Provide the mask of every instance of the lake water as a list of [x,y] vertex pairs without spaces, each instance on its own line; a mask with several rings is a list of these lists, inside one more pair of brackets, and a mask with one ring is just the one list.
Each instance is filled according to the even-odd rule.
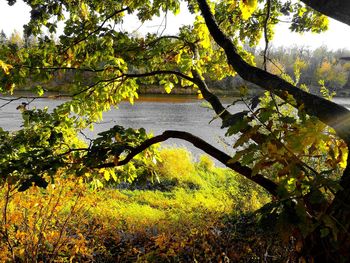
[[[116,125],[134,128],[144,128],[155,135],[161,134],[164,130],[177,130],[189,132],[205,140],[220,149],[228,153],[232,153],[232,151],[226,143],[230,143],[230,139],[224,137],[225,131],[220,129],[221,122],[218,120],[211,121],[215,116],[214,111],[203,106],[203,100],[199,100],[193,96],[142,96],[132,105],[127,102],[121,102],[118,109],[113,109],[103,114],[103,122],[95,124],[94,131],[86,130],[85,132],[88,137],[93,138],[100,132],[108,129]],[[15,130],[20,128],[21,124],[21,112],[15,108],[20,104],[27,101],[23,99],[14,102],[4,107],[0,108],[0,127],[9,130]],[[51,109],[63,102],[62,100],[38,99],[30,104],[31,108],[35,107],[40,108],[47,106]],[[187,147],[197,158],[202,152],[190,144],[180,140],[170,139],[162,145],[174,145]],[[238,103],[230,108],[230,112],[234,113],[245,109],[245,104]],[[345,106],[350,107],[350,98],[336,98],[335,101]],[[223,98],[223,104],[232,104],[233,98]]]

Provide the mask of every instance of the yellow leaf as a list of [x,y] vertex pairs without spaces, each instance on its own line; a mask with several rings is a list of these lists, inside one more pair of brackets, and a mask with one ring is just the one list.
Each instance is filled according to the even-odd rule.
[[[174,59],[177,64],[179,64],[181,60],[182,52],[178,53],[177,55],[175,55]],[[350,66],[349,67],[350,69]]]
[[102,188],[103,186],[103,184],[100,180],[96,179],[94,181],[96,189],[97,188]]
[[208,29],[205,23],[203,18],[199,16],[197,16],[194,25],[195,29],[194,31],[198,36],[200,40],[199,43],[204,49],[209,49],[211,46],[210,34]]
[[25,250],[26,249],[22,248],[20,249],[19,250],[19,256],[22,257],[25,255]]
[[114,169],[110,169],[110,174],[112,178],[115,182],[117,181],[117,177],[114,171]]
[[339,166],[343,169],[344,169],[348,166],[347,165],[348,151],[345,149],[341,149],[342,154],[341,157],[341,161],[339,162]]
[[210,48],[211,44],[210,39],[210,35],[207,26],[203,23],[199,25],[199,34],[201,38],[200,44],[201,44],[203,48],[207,49]]
[[109,170],[105,169],[103,175],[106,181],[109,181],[111,176],[110,177],[110,173]]
[[1,60],[0,61],[0,67],[6,75],[10,74],[10,70],[13,68],[12,65],[6,63]]
[[88,20],[89,11],[88,10],[88,6],[84,3],[86,2],[81,2],[80,7],[80,9],[82,17],[86,20]]
[[167,82],[165,85],[165,89],[166,93],[168,93],[169,94],[172,90],[174,86],[174,84],[170,82]]
[[239,5],[242,15],[242,19],[245,20],[249,19],[255,10],[256,10],[257,6],[257,0],[243,0],[241,1],[240,1]]
[[236,8],[237,1],[235,0],[232,1],[232,0],[228,2],[229,4],[228,11],[231,12],[235,10]]
[[123,141],[122,138],[119,133],[116,133],[115,138],[116,142],[122,142]]

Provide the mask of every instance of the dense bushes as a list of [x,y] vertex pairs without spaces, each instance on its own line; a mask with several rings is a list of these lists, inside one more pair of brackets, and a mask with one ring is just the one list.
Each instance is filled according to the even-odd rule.
[[250,217],[245,216],[270,201],[266,193],[238,175],[223,168],[215,167],[211,159],[205,156],[201,157],[199,162],[194,164],[189,153],[183,149],[163,149],[160,154],[162,161],[155,168],[158,178],[153,184],[146,178],[147,184],[141,184],[137,180],[122,187],[110,185],[98,190],[94,190],[82,180],[71,179],[59,179],[45,189],[31,187],[28,191],[20,193],[5,184],[1,191],[1,233],[0,256],[4,261],[35,262],[71,261],[76,262],[181,262],[197,260],[199,262],[211,261],[216,262],[227,257],[233,260],[258,262],[269,247],[269,251],[280,248],[273,243],[274,239],[259,231],[254,224],[246,224]]

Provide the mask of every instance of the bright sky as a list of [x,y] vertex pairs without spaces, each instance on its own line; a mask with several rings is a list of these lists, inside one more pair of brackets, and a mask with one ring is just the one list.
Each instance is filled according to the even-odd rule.
[[[275,37],[272,42],[273,46],[293,46],[297,45],[314,49],[321,46],[326,46],[330,49],[336,49],[345,48],[350,49],[350,27],[335,20],[330,20],[330,27],[327,32],[320,34],[306,33],[302,35],[290,32],[288,29],[288,24],[284,23],[276,27]],[[22,31],[22,27],[29,19],[29,8],[22,1],[18,1],[14,6],[10,7],[7,5],[7,1],[0,1],[0,31],[2,28],[8,36],[15,30]],[[176,33],[178,27],[185,24],[191,24],[193,17],[188,12],[183,4],[182,12],[177,17],[170,14],[167,16],[165,34],[172,34]],[[156,20],[148,23],[142,26],[136,23],[136,19],[131,16],[127,16],[127,24],[123,27],[130,29],[130,25],[134,30],[138,29],[140,33],[149,31],[162,33],[164,27],[164,22],[162,18]]]

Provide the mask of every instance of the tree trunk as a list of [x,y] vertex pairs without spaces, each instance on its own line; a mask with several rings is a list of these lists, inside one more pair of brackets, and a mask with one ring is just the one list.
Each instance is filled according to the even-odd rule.
[[[334,129],[339,136],[350,146],[350,114],[349,110],[339,105],[302,91],[296,87],[274,75],[246,63],[238,53],[231,40],[221,31],[212,14],[206,0],[197,0],[208,28],[216,43],[223,48],[226,54],[228,62],[242,78],[276,94],[283,99],[285,99],[285,94],[291,94],[294,98],[299,106],[303,104],[307,113],[318,118],[326,124]],[[349,262],[350,256],[350,238],[349,234],[350,224],[350,154],[347,161],[348,165],[343,174],[340,181],[341,190],[338,190],[333,201],[322,217],[315,219],[316,228],[307,238],[299,237],[303,244],[303,248],[300,252],[300,256],[307,262]],[[350,1],[345,1],[337,0],[333,1],[315,0],[302,0],[304,3],[328,16],[350,25]],[[327,236],[325,230],[329,231]]]

